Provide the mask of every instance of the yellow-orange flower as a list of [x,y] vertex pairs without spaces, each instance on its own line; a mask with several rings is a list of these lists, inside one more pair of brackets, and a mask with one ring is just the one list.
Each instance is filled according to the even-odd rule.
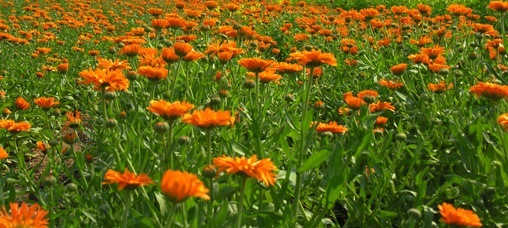
[[27,203],[23,202],[20,207],[18,203],[10,203],[10,213],[6,210],[5,206],[0,212],[0,227],[25,227],[44,228],[48,227],[48,220],[46,217],[48,212],[43,209],[36,203],[30,206]]
[[260,160],[258,160],[256,155],[249,158],[241,157],[237,157],[233,158],[225,156],[214,158],[213,161],[214,166],[218,168],[217,174],[218,174],[224,171],[228,174],[243,174],[249,177],[255,178],[260,181],[264,182],[268,186],[273,186],[275,182],[275,172],[276,168],[272,161],[268,158]]
[[456,208],[452,205],[447,203],[442,204],[438,206],[441,216],[441,220],[445,223],[451,225],[465,226],[478,227],[482,226],[480,219],[473,211],[460,208]]
[[393,89],[392,90],[400,88],[404,85],[403,84],[399,82],[390,81],[382,79],[380,79],[379,82],[380,85],[389,89]]
[[49,98],[45,97],[39,97],[41,98],[34,99],[35,104],[36,104],[44,110],[48,110],[52,107],[58,105],[59,103],[57,100],[56,102],[54,97]]
[[173,45],[173,47],[176,55],[180,56],[178,57],[182,57],[186,56],[191,50],[192,52],[193,46],[191,44],[180,42],[178,42]]
[[81,114],[78,110],[73,111],[75,112],[68,112],[66,113],[67,119],[71,128],[75,128],[79,126],[80,125],[82,121]]
[[137,175],[131,172],[127,169],[125,169],[124,173],[122,173],[109,169],[106,173],[104,177],[105,181],[101,184],[118,184],[118,190],[122,190],[125,189],[130,190],[138,187],[141,186],[152,184],[154,183],[152,179],[146,174],[142,173],[142,174]]
[[403,74],[406,70],[407,66],[407,64],[403,63],[399,64],[398,64],[390,68],[391,72],[395,75],[399,75]]
[[231,115],[231,111],[220,111],[222,110],[215,111],[209,108],[204,109],[206,110],[196,110],[191,114],[185,114],[182,119],[183,122],[202,128],[211,128],[219,126],[228,126],[233,125],[235,121],[235,117]]
[[444,81],[440,81],[438,84],[430,83],[428,85],[428,89],[436,93],[441,93],[449,89],[453,88],[453,84],[451,83],[448,85],[446,85]]
[[138,73],[143,76],[147,77],[149,80],[154,81],[158,81],[167,77],[168,71],[166,68],[158,67],[147,66],[143,66],[138,68]]
[[369,109],[371,113],[379,112],[385,110],[389,110],[393,112],[395,111],[395,107],[389,102],[379,101],[378,99],[377,103],[373,103],[369,105]]
[[183,102],[178,101],[171,103],[164,100],[154,100],[150,101],[150,106],[146,109],[153,113],[160,116],[165,119],[169,120],[177,118],[181,116],[183,116],[190,110],[194,108],[194,105],[185,101]]
[[0,128],[3,128],[10,132],[16,133],[18,132],[25,131],[29,131],[31,127],[31,124],[28,122],[24,121],[18,122],[13,121],[15,120],[0,120]]
[[498,124],[506,131],[508,131],[508,113],[504,113],[500,115],[497,119]]
[[80,72],[79,76],[85,79],[79,83],[88,85],[89,84],[93,84],[95,90],[100,90],[104,89],[108,91],[125,90],[129,87],[129,80],[125,76],[120,69],[112,71],[98,68],[94,70],[90,69]]
[[488,6],[487,8],[491,9],[498,12],[507,12],[508,10],[508,2],[496,1],[491,1]]
[[502,98],[507,99],[508,97],[508,86],[504,85],[500,85],[495,83],[486,82],[486,83],[482,82],[478,82],[478,84],[473,86],[469,89],[469,92],[473,93],[476,97],[482,97],[482,96],[492,100],[498,100]]
[[320,66],[326,64],[333,66],[337,66],[337,63],[335,58],[332,53],[322,53],[321,50],[314,50],[310,51],[307,51],[291,53],[290,56],[291,57],[297,60],[299,64],[303,66],[314,67]]
[[15,105],[18,109],[25,110],[29,108],[30,106],[30,105],[24,98],[20,97],[19,97],[15,100]]
[[8,154],[3,147],[0,147],[0,160],[3,159],[4,159],[8,158]]
[[204,185],[202,181],[194,174],[189,173],[180,171],[167,170],[163,176],[161,182],[161,189],[162,193],[168,197],[173,203],[178,203],[183,201],[191,197],[198,197],[207,200],[211,199],[207,194],[209,191]]
[[272,60],[267,60],[259,58],[243,58],[238,61],[238,64],[244,67],[248,70],[252,72],[257,73],[261,72],[268,68],[274,61]]
[[102,58],[98,57],[100,58],[97,58],[98,63],[97,68],[99,68],[111,71],[120,70],[128,70],[130,69],[129,62],[126,60],[117,60],[119,59],[111,60]]
[[345,126],[341,125],[339,125],[334,121],[330,121],[328,124],[324,123],[318,123],[316,127],[316,132],[330,132],[336,134],[338,133],[343,134],[348,130]]

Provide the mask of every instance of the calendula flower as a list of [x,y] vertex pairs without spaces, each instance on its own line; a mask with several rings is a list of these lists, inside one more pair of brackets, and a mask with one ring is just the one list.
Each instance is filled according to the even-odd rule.
[[190,110],[194,108],[194,105],[184,101],[184,102],[177,101],[172,103],[168,102],[164,100],[152,100],[149,107],[147,107],[147,110],[155,114],[160,116],[165,119],[170,120],[177,118],[184,115]]
[[185,56],[190,52],[192,51],[193,47],[191,44],[180,42],[176,42],[173,46],[176,55],[180,56],[178,57],[183,57]]
[[111,60],[102,58],[98,57],[100,58],[97,58],[98,63],[97,68],[99,68],[111,71],[120,70],[128,70],[130,69],[129,62],[126,60],[118,60],[120,59]]
[[122,173],[109,169],[106,173],[104,177],[105,181],[101,184],[118,184],[118,190],[122,190],[125,189],[130,190],[138,187],[141,186],[152,184],[154,183],[152,179],[146,174],[141,174],[137,175],[131,172],[127,169],[125,169],[124,173]]
[[481,227],[482,225],[480,219],[473,211],[460,208],[455,208],[452,204],[444,203],[438,206],[441,216],[441,221],[447,224],[452,225],[464,226],[473,227]]
[[23,110],[29,109],[30,105],[24,98],[20,97],[18,97],[15,101],[14,103],[17,108]]
[[495,83],[485,82],[478,82],[478,84],[473,86],[469,89],[469,92],[473,93],[476,97],[485,97],[492,100],[507,99],[508,97],[508,86],[504,85],[500,85]]
[[256,73],[258,73],[262,72],[270,66],[274,61],[272,60],[266,60],[259,58],[243,58],[238,61],[238,64],[244,67],[249,71]]
[[4,206],[0,213],[0,227],[23,227],[44,228],[48,227],[48,220],[46,217],[49,213],[43,209],[36,203],[31,206],[24,202],[23,202],[20,207],[18,203],[10,203],[10,212],[8,212]]
[[191,114],[185,114],[182,119],[183,122],[202,128],[211,128],[219,126],[228,126],[233,125],[235,121],[235,117],[231,115],[231,111],[220,111],[222,110],[215,111],[209,108],[204,109],[206,110],[196,110]]
[[507,12],[508,10],[508,2],[498,1],[491,1],[487,7],[488,8],[495,11],[500,12]]
[[40,107],[44,110],[48,110],[52,107],[58,105],[59,103],[57,100],[56,102],[54,97],[49,98],[45,97],[40,97],[36,99],[34,99],[35,104],[39,106]]
[[303,66],[314,67],[320,66],[325,64],[333,66],[337,66],[337,63],[335,58],[332,53],[322,53],[321,50],[314,50],[310,51],[307,51],[291,53],[290,56],[291,57],[297,60],[299,64]]
[[504,113],[500,115],[497,119],[498,124],[506,131],[508,131],[508,113]]
[[380,79],[379,82],[380,85],[389,89],[394,90],[402,87],[403,85],[402,83],[398,82],[391,81],[382,79]]
[[81,114],[78,110],[73,111],[75,112],[68,112],[66,113],[67,119],[71,128],[75,128],[79,126],[80,125],[82,121]]
[[0,120],[0,128],[6,129],[7,131],[15,133],[23,131],[30,131],[31,125],[29,122],[24,121],[18,122],[13,121],[15,120]]
[[403,63],[399,64],[398,64],[390,68],[391,72],[395,75],[399,75],[403,74],[406,70],[407,66],[407,64]]
[[78,75],[84,79],[79,83],[84,84],[94,84],[94,89],[98,90],[102,90],[104,89],[108,91],[125,90],[129,87],[129,80],[125,76],[120,69],[114,70],[112,71],[99,68],[95,70],[91,69],[80,72]]
[[327,124],[328,123],[318,123],[316,127],[316,132],[330,132],[336,134],[341,133],[339,134],[344,134],[348,130],[345,126],[341,125],[338,125],[335,121],[331,121]]
[[453,84],[449,83],[451,84],[446,85],[444,81],[440,81],[438,84],[430,83],[428,85],[428,89],[436,93],[441,93],[449,89],[453,88]]
[[241,157],[237,157],[233,158],[225,156],[214,158],[213,161],[214,166],[218,169],[217,174],[218,174],[224,171],[228,174],[242,174],[252,178],[254,178],[264,183],[268,186],[273,186],[275,182],[275,172],[276,168],[273,163],[269,158],[258,160],[256,155],[249,158]]
[[379,112],[385,110],[389,110],[393,112],[395,111],[395,107],[389,102],[379,101],[378,99],[377,103],[373,103],[369,105],[369,109],[371,113]]
[[3,147],[0,147],[0,160],[8,158],[8,154]]
[[198,197],[207,200],[211,198],[207,195],[209,191],[204,185],[202,181],[194,174],[189,173],[180,171],[167,170],[163,176],[161,182],[161,189],[162,193],[168,197],[170,201],[174,203],[178,203],[183,201],[191,197]]
[[166,68],[158,67],[146,66],[142,66],[138,68],[138,73],[143,76],[147,77],[150,81],[158,81],[167,77],[168,71]]

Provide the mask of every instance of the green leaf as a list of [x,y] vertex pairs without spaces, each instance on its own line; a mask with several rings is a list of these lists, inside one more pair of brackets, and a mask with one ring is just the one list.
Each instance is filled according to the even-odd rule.
[[327,160],[330,154],[330,152],[329,150],[323,149],[314,154],[311,155],[303,164],[297,171],[298,173],[302,173],[313,168],[316,168],[320,166],[323,162]]
[[388,219],[392,219],[397,217],[398,215],[398,213],[391,211],[381,210],[379,213],[381,217]]

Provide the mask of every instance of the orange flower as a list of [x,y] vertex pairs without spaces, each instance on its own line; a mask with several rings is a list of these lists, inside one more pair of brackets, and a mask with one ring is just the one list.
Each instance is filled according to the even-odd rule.
[[378,92],[373,90],[365,90],[358,92],[357,97],[363,100],[368,103],[371,103],[376,100],[378,96]]
[[421,54],[423,54],[427,55],[430,59],[434,60],[435,59],[442,54],[445,50],[443,47],[436,45],[434,47],[430,48],[421,48]]
[[59,104],[59,102],[54,100],[55,98],[53,97],[49,98],[45,97],[41,97],[34,100],[34,101],[41,109],[45,110],[49,110],[50,108]]
[[506,131],[508,131],[508,113],[504,113],[500,115],[497,120],[498,124]]
[[336,134],[338,133],[343,134],[348,130],[345,126],[341,125],[339,125],[334,121],[330,121],[328,124],[324,123],[318,123],[316,128],[316,132],[330,132]]
[[451,84],[451,83],[447,86],[444,81],[440,81],[438,84],[430,83],[428,85],[428,89],[436,93],[441,93],[449,89],[453,88],[453,84]]
[[145,66],[143,66],[138,68],[138,73],[143,76],[147,77],[149,80],[154,81],[158,81],[167,77],[168,71],[167,69],[159,67]]
[[380,101],[378,99],[377,103],[373,103],[369,105],[369,109],[371,113],[379,112],[385,110],[389,110],[393,112],[395,112],[395,108],[390,102],[386,102]]
[[388,123],[388,118],[382,116],[378,116],[376,119],[376,120],[374,124],[376,126],[382,126],[386,125],[387,121]]
[[242,174],[252,178],[256,178],[257,180],[262,181],[265,185],[269,186],[273,186],[275,182],[275,172],[276,168],[273,163],[269,158],[258,160],[256,155],[249,158],[241,157],[237,157],[233,158],[225,156],[214,158],[213,161],[214,166],[218,168],[217,175],[224,171],[228,174]]
[[344,100],[348,106],[350,108],[353,110],[358,110],[362,107],[360,106],[366,105],[366,102],[362,99],[352,95],[349,95],[344,97]]
[[279,62],[279,63],[274,64],[277,72],[281,74],[287,73],[288,74],[297,73],[303,70],[303,68],[301,65],[295,64],[291,64],[283,62]]
[[162,50],[161,57],[166,63],[170,64],[178,61],[181,58],[175,53],[175,49],[172,47],[170,48],[163,48]]
[[44,228],[48,227],[48,220],[46,217],[49,213],[43,209],[36,203],[30,206],[24,202],[20,206],[16,203],[10,203],[10,213],[6,210],[5,206],[0,212],[0,227],[31,227]]
[[176,55],[180,56],[178,57],[183,57],[187,55],[193,48],[194,47],[190,44],[181,42],[176,42],[173,46]]
[[0,160],[8,158],[8,154],[3,147],[0,147]]
[[482,225],[480,219],[473,211],[460,208],[455,208],[452,204],[444,203],[438,206],[441,216],[441,220],[447,224],[452,225],[464,226],[481,227]]
[[127,55],[125,56],[132,57],[138,55],[139,52],[142,47],[140,44],[128,44],[130,45],[126,45],[120,49],[120,54]]
[[147,110],[157,115],[158,115],[167,120],[172,120],[184,115],[195,106],[185,101],[184,102],[176,101],[177,102],[170,103],[164,100],[152,100],[149,107],[147,107]]
[[15,101],[15,105],[18,109],[25,110],[29,108],[30,106],[30,105],[24,98],[20,97],[18,97]]
[[168,20],[164,19],[152,19],[151,23],[151,27],[152,27],[159,30],[160,29],[161,29],[169,27],[169,23]]
[[473,10],[463,5],[459,4],[452,4],[447,7],[447,11],[454,15],[459,16],[459,15],[463,15],[465,16],[470,14],[474,11]]
[[491,1],[488,6],[487,8],[491,9],[498,12],[507,12],[508,10],[508,2],[496,1]]
[[392,89],[392,90],[400,88],[404,85],[403,84],[398,82],[383,80],[385,79],[380,79],[379,82],[380,85],[389,88],[387,89]]
[[67,72],[69,67],[69,63],[62,63],[58,65],[57,68],[58,72],[62,73],[66,73]]
[[432,9],[429,5],[419,4],[417,6],[418,11],[423,15],[428,15],[430,14]]
[[391,72],[395,75],[397,75],[397,76],[402,74],[406,71],[407,65],[408,64],[402,63],[400,64],[398,64],[390,68]]
[[243,58],[238,61],[238,64],[244,67],[248,70],[255,73],[259,73],[263,71],[271,65],[274,61],[272,60],[266,60],[259,58]]
[[168,197],[172,203],[178,203],[183,201],[190,197],[198,197],[209,201],[210,197],[206,194],[210,191],[204,185],[202,181],[198,179],[196,175],[185,172],[179,171],[167,170],[163,176],[161,182],[161,189],[162,193]]
[[508,97],[508,86],[504,85],[500,85],[495,83],[486,82],[486,83],[482,82],[478,82],[478,84],[473,86],[469,89],[469,92],[473,93],[476,97],[480,97],[482,96],[492,100],[498,100],[502,98],[507,99]]
[[149,8],[148,11],[149,14],[155,17],[156,17],[162,14],[164,11],[163,9],[155,8]]
[[76,112],[68,112],[66,113],[67,119],[71,128],[75,128],[79,126],[80,125],[82,121],[81,117],[81,113],[77,110],[74,111]]
[[49,148],[51,147],[47,144],[41,141],[37,141],[36,144],[37,149],[43,152],[44,152]]
[[87,84],[92,84],[96,87],[93,89],[100,90],[104,89],[108,91],[123,90],[127,89],[129,85],[129,81],[122,72],[121,70],[117,70],[111,71],[103,69],[98,68],[94,70],[91,69],[80,72],[79,76],[85,79],[79,83],[89,85]]
[[29,131],[31,127],[31,124],[28,122],[24,121],[18,122],[13,121],[15,120],[0,120],[0,128],[3,128],[10,132],[16,133],[22,131]]
[[205,55],[203,53],[192,50],[192,51],[187,54],[187,55],[182,58],[183,61],[187,61],[188,62],[197,60],[205,57]]
[[231,115],[231,111],[215,111],[209,108],[204,109],[206,110],[196,110],[191,114],[185,114],[182,119],[182,121],[188,124],[191,124],[197,127],[204,128],[211,128],[219,126],[229,126],[233,125],[235,121],[235,117]]
[[101,184],[118,184],[118,190],[123,190],[124,188],[128,190],[130,190],[138,187],[141,186],[152,184],[154,183],[152,179],[146,174],[142,173],[142,174],[137,175],[131,172],[126,168],[123,174],[113,170],[109,169],[106,173],[104,177],[105,181]]
[[321,50],[314,50],[310,51],[307,51],[291,53],[290,56],[297,60],[299,64],[303,66],[314,67],[320,66],[324,64],[327,64],[333,66],[337,66],[337,63],[335,58],[332,53],[322,53]]
[[270,68],[269,70],[264,71],[260,73],[259,74],[259,80],[263,83],[268,83],[273,81],[274,82],[277,84],[279,84],[279,80],[283,77],[280,75],[275,73],[275,69]]
[[125,60],[117,60],[119,59],[111,60],[102,58],[98,57],[100,58],[97,58],[98,63],[97,68],[99,68],[111,71],[120,70],[126,70],[130,69],[129,62]]

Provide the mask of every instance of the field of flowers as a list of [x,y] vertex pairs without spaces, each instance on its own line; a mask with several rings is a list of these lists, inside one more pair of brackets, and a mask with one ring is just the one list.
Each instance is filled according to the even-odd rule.
[[187,1],[139,0],[123,1],[103,0],[41,1],[1,1],[0,27],[0,227],[370,227],[425,227],[470,226],[500,227],[508,225],[508,72],[505,25],[508,2],[490,1],[486,15],[475,14],[473,9],[457,4],[439,6],[446,14],[436,14],[430,5],[419,4],[415,7],[379,5],[356,10],[286,1]]

